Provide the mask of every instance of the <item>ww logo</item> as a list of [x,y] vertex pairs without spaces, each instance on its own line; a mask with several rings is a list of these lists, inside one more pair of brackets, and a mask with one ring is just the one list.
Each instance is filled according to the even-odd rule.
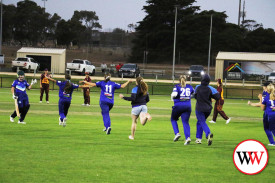
[[251,175],[256,174],[260,172],[266,167],[268,160],[268,153],[264,145],[260,142],[256,140],[250,139],[248,140],[242,141],[242,142],[238,144],[234,151],[233,156],[233,160],[236,167],[239,171],[245,174]]

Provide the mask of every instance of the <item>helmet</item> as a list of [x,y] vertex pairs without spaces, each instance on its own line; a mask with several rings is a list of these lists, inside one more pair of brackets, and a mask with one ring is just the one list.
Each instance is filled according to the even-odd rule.
[[18,70],[17,77],[18,77],[23,75],[24,77],[24,71],[20,70],[19,72]]

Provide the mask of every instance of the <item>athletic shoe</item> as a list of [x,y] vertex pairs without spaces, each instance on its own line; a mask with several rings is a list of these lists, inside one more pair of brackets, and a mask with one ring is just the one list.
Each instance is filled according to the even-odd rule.
[[42,101],[38,102],[41,103],[42,103]]
[[21,121],[23,122],[19,121],[18,120],[18,124],[26,124],[26,122],[25,122]]
[[14,122],[14,118],[10,116],[10,122]]
[[108,127],[106,131],[106,134],[109,135],[111,131],[111,127]]
[[185,142],[184,145],[189,145],[191,141],[190,137],[188,137]]
[[106,132],[107,128],[105,128],[104,127],[103,132]]
[[195,143],[199,144],[203,143],[200,141],[203,139],[196,139]]
[[64,118],[63,121],[63,127],[66,127],[66,124],[67,118]]
[[48,101],[45,103],[49,104],[49,101]]
[[59,125],[63,125],[63,121],[62,123],[61,118],[59,118]]
[[227,125],[230,121],[232,119],[230,118],[229,118],[226,122]]
[[86,106],[90,107],[90,104],[86,104]]
[[174,142],[178,141],[181,136],[179,133],[177,133],[174,138],[173,140]]
[[209,147],[212,143],[213,139],[213,134],[211,132],[208,136],[208,141],[207,139],[208,145]]
[[134,137],[130,135],[129,138],[130,140],[134,140]]
[[82,104],[82,106],[86,106],[86,104]]
[[216,122],[212,120],[208,122],[211,123],[215,124]]
[[275,144],[268,144],[268,146],[275,146]]

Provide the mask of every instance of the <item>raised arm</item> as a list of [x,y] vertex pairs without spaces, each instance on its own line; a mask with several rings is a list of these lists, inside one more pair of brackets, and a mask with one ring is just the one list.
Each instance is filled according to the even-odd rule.
[[128,80],[128,81],[121,85],[121,88],[125,88],[131,81],[132,83],[132,80]]
[[89,82],[85,81],[82,82],[85,83],[85,84],[90,86],[91,87],[95,87],[96,85],[96,83]]

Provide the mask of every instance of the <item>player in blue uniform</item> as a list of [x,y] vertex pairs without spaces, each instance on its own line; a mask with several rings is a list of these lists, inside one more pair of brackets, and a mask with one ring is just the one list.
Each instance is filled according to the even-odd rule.
[[125,97],[121,94],[118,96],[122,99],[129,101],[131,101],[132,109],[131,113],[132,115],[132,119],[131,134],[129,137],[130,140],[134,140],[135,133],[137,124],[137,120],[140,116],[140,121],[142,125],[145,125],[148,119],[150,121],[152,118],[150,114],[148,112],[147,105],[145,105],[149,102],[148,85],[147,85],[142,77],[137,77],[136,80],[136,87],[133,88],[131,93],[131,97]]
[[185,137],[185,141],[184,145],[186,145],[190,144],[191,140],[190,135],[190,129],[189,120],[192,109],[191,108],[191,96],[194,92],[194,90],[192,86],[188,84],[186,84],[186,76],[182,74],[179,78],[179,80],[180,84],[175,85],[172,92],[171,97],[174,101],[174,105],[172,108],[171,121],[175,136],[174,138],[174,142],[178,140],[181,136],[179,132],[177,121],[178,121],[179,117],[181,117],[182,122],[184,130]]
[[[14,80],[14,81],[11,86],[11,91],[13,95],[13,99],[17,99],[17,104],[19,109],[20,117],[18,121],[18,124],[26,124],[26,122],[24,122],[24,120],[27,114],[30,107],[30,106],[27,93],[26,94],[26,89],[30,90],[32,86],[32,85],[36,83],[36,80],[32,80],[31,85],[25,80],[24,79],[24,72],[22,71],[20,71],[17,73],[18,79]],[[11,113],[10,120],[12,122],[14,122],[14,118],[17,116],[16,109],[13,113],[12,115]]]
[[196,139],[197,137],[196,143],[201,144],[202,134],[203,136],[203,131],[205,132],[207,140],[209,147],[212,143],[213,135],[214,134],[210,132],[210,129],[206,123],[206,118],[210,115],[212,108],[212,103],[211,98],[218,100],[220,99],[220,95],[216,89],[210,86],[209,87],[210,79],[209,74],[205,74],[202,79],[201,84],[196,86],[194,95],[197,101],[196,104],[196,110],[197,124],[197,128]]
[[68,113],[69,108],[71,103],[73,90],[79,88],[87,88],[87,86],[79,85],[71,83],[71,76],[69,75],[65,75],[65,81],[57,81],[49,77],[46,77],[50,80],[56,83],[59,87],[59,105],[58,103],[59,109],[59,114],[60,116],[59,121],[59,125],[63,125],[64,128],[66,125],[67,118],[66,117]]
[[116,89],[125,88],[131,80],[129,80],[125,83],[121,85],[110,80],[111,78],[111,74],[107,73],[109,74],[105,74],[104,79],[103,81],[99,81],[95,83],[91,83],[89,82],[83,81],[84,83],[93,87],[94,86],[101,88],[100,100],[99,103],[101,108],[101,112],[103,117],[103,120],[105,128],[102,130],[107,132],[105,133],[108,135],[109,135],[111,131],[111,122],[109,112],[112,108],[114,104],[114,93]]
[[267,145],[271,146],[275,146],[275,142],[273,136],[274,135],[275,137],[275,95],[274,86],[273,84],[269,84],[267,87],[267,93],[262,102],[261,109],[264,110],[264,120],[263,118],[264,125],[264,129],[269,140],[270,144]]

